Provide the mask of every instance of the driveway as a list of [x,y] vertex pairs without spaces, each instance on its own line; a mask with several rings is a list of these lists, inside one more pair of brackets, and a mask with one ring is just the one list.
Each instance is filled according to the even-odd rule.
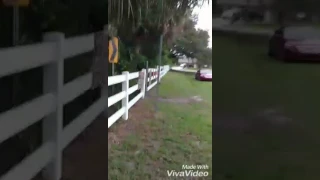
[[196,73],[197,70],[189,69],[182,69],[181,67],[177,66],[175,67],[171,67],[171,70],[175,71],[184,72]]

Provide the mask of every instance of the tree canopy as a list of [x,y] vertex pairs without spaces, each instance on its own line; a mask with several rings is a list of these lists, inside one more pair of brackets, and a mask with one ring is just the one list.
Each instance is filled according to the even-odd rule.
[[125,40],[130,41],[134,44],[138,44],[143,40],[153,41],[157,41],[161,34],[165,36],[165,42],[169,42],[173,40],[175,35],[179,32],[180,27],[184,24],[192,10],[195,6],[200,5],[206,2],[209,2],[209,0],[108,0],[108,23],[117,28],[117,34]]
[[319,1],[315,0],[274,0],[272,4],[271,3],[271,8],[276,14],[277,12],[277,17],[278,23],[282,24],[286,22],[284,21],[296,19],[296,17],[297,13],[302,12],[309,16],[310,19],[313,15],[318,14],[318,9]]
[[[180,46],[183,42],[186,52],[189,57],[192,54],[201,54],[200,51],[203,47],[207,48],[208,40],[208,33],[204,31],[196,31],[194,27],[196,22],[191,22],[190,19],[194,7],[199,6],[205,3],[209,2],[209,0],[108,0],[108,23],[113,29],[113,31],[109,31],[111,36],[117,35],[130,51],[135,56],[139,54],[144,56],[150,60],[148,64],[153,65],[152,60],[157,59],[159,48],[159,43],[160,35],[163,35],[164,39],[163,55],[165,53],[167,58],[172,57],[168,54],[175,44]],[[199,46],[191,51],[189,51],[192,47],[186,43],[192,38],[194,42],[203,40],[202,42],[197,42]],[[131,63],[138,63],[140,62],[135,62],[131,61]],[[200,36],[200,39],[195,37]],[[179,41],[182,43],[177,43]],[[201,43],[204,44],[200,46]],[[186,37],[191,36],[190,38]]]
[[208,47],[209,39],[209,35],[207,31],[200,29],[196,29],[195,25],[197,21],[197,17],[193,16],[188,19],[184,26],[183,31],[177,38],[172,48],[172,52],[175,56],[179,57],[180,56],[185,56],[191,58],[196,58],[200,64],[211,64],[212,54],[212,49]]

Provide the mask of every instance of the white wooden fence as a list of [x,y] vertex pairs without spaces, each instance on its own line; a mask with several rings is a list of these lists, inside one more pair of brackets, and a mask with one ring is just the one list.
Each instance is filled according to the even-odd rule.
[[[134,79],[139,78],[139,75],[140,72],[128,73],[130,72],[123,72],[122,75],[118,75],[110,77],[108,77],[108,86],[111,86],[120,83],[122,83],[122,91],[108,98],[108,107],[109,107],[120,101],[122,101],[122,105],[120,109],[108,118],[108,127],[112,126],[121,116],[124,120],[128,120],[128,112],[131,107],[140,99],[145,97],[145,93],[151,89],[158,83],[157,79],[158,75],[158,68],[159,70],[158,66],[157,68],[148,69],[148,75],[146,76],[140,76],[141,77],[143,77],[141,86],[142,87],[139,94],[134,97],[130,102],[129,99],[129,95],[138,90],[140,84],[136,84],[131,87],[129,87],[129,81]],[[169,66],[162,66],[160,72],[160,76],[159,80],[170,70]],[[146,74],[146,69],[142,70],[143,74]]]
[[[45,178],[49,180],[60,180],[61,176],[62,156],[62,150],[90,124],[99,114],[107,109],[107,103],[109,100],[108,107],[121,99],[123,103],[123,107],[111,117],[107,120],[113,123],[123,115],[124,119],[128,119],[128,109],[141,98],[144,97],[145,91],[143,91],[136,97],[132,101],[128,102],[128,95],[137,89],[137,85],[129,88],[128,83],[129,79],[138,78],[138,72],[129,74],[127,71],[121,75],[108,78],[108,86],[122,82],[123,86],[123,92],[109,98],[104,95],[78,116],[70,124],[63,128],[63,106],[82,94],[90,88],[92,84],[92,73],[90,72],[64,85],[64,60],[79,54],[85,53],[93,50],[94,46],[94,35],[90,34],[79,37],[65,39],[64,34],[57,32],[44,34],[44,42],[36,44],[3,49],[0,50],[0,77],[43,66],[44,70],[43,86],[44,94],[36,98],[17,107],[0,114],[0,143],[15,135],[43,118],[43,136],[42,145],[18,164],[1,177],[0,180],[27,180],[31,179],[39,172],[44,169],[43,173]],[[169,69],[166,65],[161,72],[161,78]],[[157,82],[153,82],[147,89],[154,87]],[[156,79],[153,75],[149,80]]]

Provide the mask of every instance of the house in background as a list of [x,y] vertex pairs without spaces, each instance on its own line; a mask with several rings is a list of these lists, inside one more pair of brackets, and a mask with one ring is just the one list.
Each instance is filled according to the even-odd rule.
[[189,58],[185,56],[180,56],[178,60],[178,64],[180,65],[182,64],[186,64],[187,67],[192,67],[197,68],[197,59],[195,58]]
[[274,16],[270,8],[273,2],[273,0],[217,0],[217,6],[219,7],[224,11],[235,8],[239,8],[243,9],[247,11],[254,12],[259,14],[263,17],[263,21],[266,23],[272,23],[274,20]]
[[[310,3],[313,1],[300,1],[304,4],[300,9],[296,7],[288,7],[289,1],[286,1],[286,5],[280,5],[281,0],[217,0],[216,6],[222,13],[226,11],[238,8],[243,10],[250,13],[258,14],[259,16],[263,17],[262,22],[267,24],[272,23],[281,19],[283,19],[287,22],[293,22],[291,23],[302,22],[307,22],[320,23],[320,14],[318,9],[316,8],[318,4],[315,3],[319,1],[314,1],[314,3]],[[278,6],[278,10],[275,10],[275,6]],[[283,10],[279,12],[279,8]],[[314,8],[311,7],[314,6]]]

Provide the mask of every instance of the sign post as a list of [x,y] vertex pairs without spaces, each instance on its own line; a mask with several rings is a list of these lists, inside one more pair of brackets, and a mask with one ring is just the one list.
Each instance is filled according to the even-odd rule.
[[[113,64],[112,65],[112,76],[116,75],[115,74],[115,64],[118,63],[119,56],[118,53],[118,48],[119,50],[118,43],[118,39],[117,37],[113,37],[113,39],[112,37],[110,41],[109,39],[108,50],[109,50],[108,57],[109,63]],[[114,86],[112,86],[112,93],[114,93]]]
[[158,66],[157,71],[158,71],[157,74],[157,82],[158,84],[156,88],[156,95],[157,93],[156,97],[157,99],[155,103],[155,112],[159,111],[158,110],[158,106],[157,102],[158,104],[159,94],[160,78],[161,65],[162,55],[163,36],[163,34],[160,35],[159,50]]
[[[162,57],[162,53],[163,39],[163,32],[160,36],[159,49],[158,67],[158,73],[157,82],[158,84],[156,88],[157,88],[156,90],[157,98],[156,96],[155,109],[156,114],[158,110],[158,104],[157,104],[159,100],[159,94],[160,78],[161,62]],[[161,0],[161,10],[163,10],[163,0]]]
[[14,46],[18,45],[19,37],[19,7],[15,6],[13,8],[13,44],[12,42],[13,46]]
[[19,34],[20,30],[19,25],[19,7],[25,7],[29,6],[30,2],[30,0],[3,0],[3,4],[8,7],[12,7],[13,9],[13,21],[12,25],[13,29],[13,46],[16,46],[18,44],[19,40]]
[[19,24],[20,26],[19,15],[19,7],[25,7],[29,6],[30,2],[30,0],[3,0],[3,4],[6,6],[14,8],[13,9],[13,20],[12,24],[13,30],[13,37],[12,42],[13,46],[14,46],[18,45],[19,39],[20,29]]
[[[19,43],[20,28],[19,11],[19,7],[26,7],[30,4],[30,0],[3,0],[3,2],[4,6],[11,7],[13,8],[12,19],[13,20],[12,23],[12,44],[13,46],[17,46]],[[13,84],[12,89],[13,87],[12,99],[12,103],[14,103],[14,104],[18,101],[17,98],[17,94],[20,83],[20,76],[19,74],[15,74],[14,76],[13,74]]]

